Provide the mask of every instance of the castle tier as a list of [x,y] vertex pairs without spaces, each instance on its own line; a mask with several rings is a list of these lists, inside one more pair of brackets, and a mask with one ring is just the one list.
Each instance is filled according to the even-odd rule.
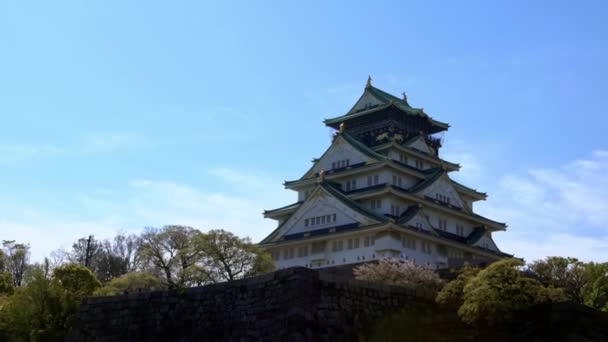
[[451,180],[449,174],[459,170],[459,165],[439,158],[441,140],[432,135],[448,129],[449,125],[433,119],[421,109],[411,107],[404,96],[400,99],[372,86],[369,78],[364,92],[350,111],[342,116],[324,121],[327,126],[337,129],[331,145],[320,158],[313,160],[313,165],[300,179],[285,182],[285,187],[298,192],[298,202],[277,209],[265,211],[264,216],[278,221],[278,227],[259,244],[271,253],[277,268],[300,266],[315,268],[352,264],[392,257],[405,259],[434,268],[458,267],[465,262],[475,263],[492,261],[510,256],[500,251],[493,240],[492,233],[506,229],[506,225],[476,214],[473,210],[474,202],[487,199],[485,194]]

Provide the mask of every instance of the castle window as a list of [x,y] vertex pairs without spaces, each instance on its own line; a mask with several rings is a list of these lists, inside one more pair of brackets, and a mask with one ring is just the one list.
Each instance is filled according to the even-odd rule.
[[320,224],[320,217],[316,217],[315,220],[315,224],[318,225]]
[[349,249],[353,249],[353,241],[352,239],[348,239],[347,244],[347,248]]
[[308,246],[302,246],[298,248],[298,257],[304,257],[308,255]]
[[336,162],[332,162],[332,169],[336,169]]
[[464,236],[464,228],[462,224],[458,224],[457,223],[456,228],[457,235]]
[[381,199],[372,199],[371,202],[371,208],[373,209],[377,209],[381,208]]
[[316,242],[312,243],[311,253],[313,254],[316,253],[321,253],[325,252],[326,244],[325,240],[321,242]]
[[447,229],[447,220],[439,218],[438,221],[439,228],[444,231],[448,230]]
[[416,239],[415,239],[412,237],[406,235],[402,235],[402,245],[407,248],[410,249],[415,250],[416,248]]
[[336,222],[336,214],[332,214],[332,220],[333,218],[332,222]]
[[369,236],[365,236],[364,238],[364,242],[363,243],[364,247],[368,247],[370,244],[370,238]]
[[308,227],[309,221],[310,220],[306,219],[304,220],[305,226],[306,227]]
[[332,251],[336,252],[338,251],[342,251],[343,249],[343,242],[342,240],[332,241]]
[[424,163],[421,161],[416,159],[415,162],[415,167],[419,169],[424,169]]
[[407,164],[408,160],[407,156],[405,154],[401,153],[399,155],[399,161],[402,163]]
[[379,175],[374,175],[374,185],[378,185],[379,183]]
[[372,186],[372,176],[368,176],[367,179],[367,184],[368,186]]
[[432,252],[431,244],[429,242],[423,241],[421,243],[421,248],[423,252],[427,254],[431,254]]
[[326,217],[325,216],[321,216],[321,224],[325,224],[325,219]]
[[354,238],[353,240],[354,248],[359,248],[360,245],[359,238]]

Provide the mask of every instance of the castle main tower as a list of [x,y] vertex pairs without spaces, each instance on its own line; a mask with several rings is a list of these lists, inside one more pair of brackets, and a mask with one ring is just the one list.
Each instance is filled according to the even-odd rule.
[[352,108],[344,115],[323,121],[326,125],[336,130],[332,143],[319,159],[313,159],[313,165],[300,179],[284,182],[285,188],[298,192],[298,201],[286,206],[264,212],[264,217],[278,220],[278,227],[259,244],[270,252],[278,268],[297,266],[316,268],[351,264],[391,257],[402,258],[437,269],[458,266],[466,262],[487,262],[510,256],[500,251],[491,237],[494,232],[506,230],[506,225],[473,213],[474,202],[486,199],[487,195],[452,180],[449,173],[459,171],[460,165],[439,158],[441,140],[433,135],[447,130],[450,125],[434,120],[421,109],[411,107],[405,96],[398,98],[372,86],[370,77],[361,96]]

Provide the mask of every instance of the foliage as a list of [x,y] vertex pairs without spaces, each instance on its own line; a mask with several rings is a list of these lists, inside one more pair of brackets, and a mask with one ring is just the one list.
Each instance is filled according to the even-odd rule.
[[561,289],[544,287],[539,281],[523,276],[519,269],[523,265],[522,261],[515,259],[504,259],[490,265],[468,281],[463,290],[463,303],[457,313],[465,323],[492,326],[512,321],[516,314],[535,304],[565,301],[565,295]]
[[94,293],[95,296],[111,296],[126,293],[130,293],[144,291],[149,291],[162,289],[163,286],[159,278],[152,274],[144,272],[132,272],[113,279],[107,284],[101,288],[97,289]]
[[74,264],[70,264],[68,265],[64,265],[57,268],[53,271],[54,278],[66,290],[77,298],[81,299],[92,294],[97,289],[102,285],[97,279],[93,273],[87,268],[83,266]]
[[161,229],[148,228],[140,237],[138,252],[142,261],[143,268],[153,273],[158,275],[169,288],[176,288],[188,286],[196,282],[193,278],[193,266],[200,257],[201,252],[194,243],[196,237],[203,233],[190,227],[182,226],[166,226]]
[[584,264],[575,258],[555,257],[548,257],[544,260],[538,260],[529,265],[528,270],[542,283],[546,286],[550,286],[562,288],[568,297],[575,302],[580,303],[584,302],[581,290],[585,281],[585,269]]
[[273,270],[274,264],[269,254],[259,248],[251,242],[249,238],[240,238],[229,232],[222,230],[212,230],[207,233],[197,236],[196,241],[196,247],[200,252],[200,262],[196,263],[196,268],[199,278],[199,283],[214,283],[233,280],[257,275],[269,272]]
[[463,296],[464,288],[468,282],[480,272],[480,268],[466,265],[458,272],[457,278],[449,282],[439,291],[436,298],[436,302],[442,306],[457,309],[463,304]]
[[[86,266],[94,272],[99,280],[105,282],[119,276],[135,270],[137,243],[137,237],[133,235],[118,234],[111,240],[98,241],[92,236],[85,238],[81,238],[72,245],[72,251],[67,254],[67,259],[74,263]],[[53,259],[63,259],[62,251],[56,251]]]
[[10,295],[13,293],[14,289],[12,278],[11,274],[7,272],[0,272],[0,296],[3,295]]
[[29,245],[25,244],[17,243],[13,240],[3,240],[2,246],[3,250],[4,268],[11,273],[14,286],[21,286],[24,274],[26,270],[29,258]]
[[8,298],[0,312],[0,330],[5,331],[12,341],[58,341],[62,340],[69,326],[69,322],[74,313],[70,311],[65,299],[65,291],[58,283],[46,278],[42,272],[38,270],[27,285],[17,289],[14,295]]
[[404,287],[415,290],[420,293],[434,296],[436,292],[442,286],[443,282],[435,272],[427,268],[417,265],[410,261],[388,258],[380,260],[378,263],[367,263],[356,267],[353,271],[356,279],[374,282],[379,282],[384,284]]
[[584,263],[574,258],[554,257],[547,257],[546,259],[533,262],[528,269],[537,279],[547,286],[563,288],[566,294],[571,301],[598,309],[608,311],[608,263]]

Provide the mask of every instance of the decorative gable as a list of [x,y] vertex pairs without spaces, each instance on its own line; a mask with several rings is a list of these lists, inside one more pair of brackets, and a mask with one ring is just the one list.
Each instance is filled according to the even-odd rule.
[[442,202],[447,202],[451,205],[469,210],[468,206],[466,204],[462,199],[448,179],[447,176],[443,175],[438,179],[430,185],[424,189],[421,193],[422,196],[427,197],[438,200]]
[[327,171],[337,168],[358,164],[364,162],[368,163],[374,161],[373,159],[356,148],[346,140],[343,136],[339,135],[334,141],[328,150],[324,153],[322,157],[318,159],[310,170],[305,174],[303,178],[308,178],[322,170]]
[[428,217],[423,210],[417,210],[415,215],[411,216],[413,217],[407,221],[400,223],[406,226],[409,226],[417,228],[424,231],[430,232],[434,234],[434,231],[432,226],[430,222],[429,221]]
[[383,102],[368,92],[366,91],[359,99],[353,107],[349,112],[350,113],[354,113],[368,109],[379,105],[384,104],[384,102]]
[[309,198],[291,215],[287,221],[283,223],[273,240],[277,240],[282,236],[307,232],[327,228],[341,226],[356,223],[363,225],[363,226],[380,222],[362,213],[355,210],[341,200],[318,185]]
[[420,136],[412,142],[407,145],[407,146],[415,149],[425,153],[434,155],[433,151],[428,145],[423,137]]
[[473,246],[479,247],[497,252],[499,252],[499,250],[492,238],[489,232],[486,232],[478,241],[473,244]]

